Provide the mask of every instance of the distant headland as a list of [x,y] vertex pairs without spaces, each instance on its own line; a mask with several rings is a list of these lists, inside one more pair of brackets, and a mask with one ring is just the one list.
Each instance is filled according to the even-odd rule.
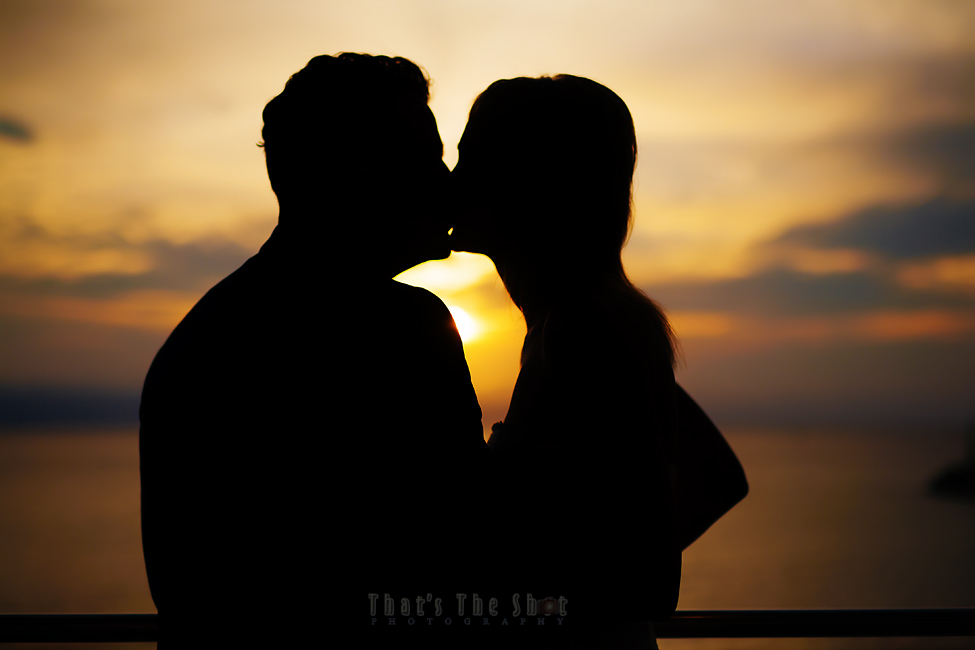
[[954,464],[946,468],[931,480],[929,484],[929,492],[935,496],[949,498],[959,498],[975,500],[975,422],[971,422],[966,426],[965,439],[965,454],[961,463]]

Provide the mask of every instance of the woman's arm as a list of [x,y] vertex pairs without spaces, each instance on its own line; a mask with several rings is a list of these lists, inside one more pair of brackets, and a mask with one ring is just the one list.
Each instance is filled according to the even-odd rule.
[[677,388],[678,428],[676,447],[677,487],[676,491],[681,548],[686,549],[712,525],[747,495],[749,489],[743,468],[732,450],[719,431],[697,403],[678,384]]

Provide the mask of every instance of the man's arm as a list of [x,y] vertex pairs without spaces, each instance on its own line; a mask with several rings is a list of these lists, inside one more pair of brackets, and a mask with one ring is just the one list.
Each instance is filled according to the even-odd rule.
[[173,581],[176,577],[173,556],[176,551],[167,538],[173,534],[173,494],[166,484],[167,469],[172,472],[167,452],[167,428],[162,416],[165,411],[163,404],[169,404],[175,410],[174,397],[162,376],[160,358],[164,353],[160,352],[149,371],[143,390],[140,411],[139,449],[140,459],[141,508],[141,525],[143,550],[150,593],[158,611],[167,613],[173,604],[172,595]]

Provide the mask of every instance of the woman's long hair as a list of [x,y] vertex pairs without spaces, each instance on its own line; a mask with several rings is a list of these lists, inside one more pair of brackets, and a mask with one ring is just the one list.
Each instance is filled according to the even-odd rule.
[[479,95],[472,107],[463,146],[489,153],[479,173],[489,174],[498,195],[492,210],[499,219],[515,219],[505,229],[512,235],[504,244],[509,253],[499,261],[498,270],[512,299],[522,311],[571,294],[573,287],[588,285],[616,294],[639,307],[665,343],[672,366],[679,353],[674,331],[659,306],[627,278],[620,255],[632,228],[632,179],[637,157],[637,144],[632,117],[623,100],[611,90],[589,79],[564,74],[549,77],[508,79],[495,82]]

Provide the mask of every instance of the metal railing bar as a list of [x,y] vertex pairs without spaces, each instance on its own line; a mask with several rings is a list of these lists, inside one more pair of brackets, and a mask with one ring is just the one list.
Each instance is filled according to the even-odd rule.
[[824,637],[878,637],[975,636],[975,608],[958,608],[954,609],[875,609],[853,610],[732,610],[678,611],[669,619],[653,622],[657,638],[801,638]]
[[0,643],[43,643],[152,642],[158,640],[158,614],[2,614],[0,618]]

